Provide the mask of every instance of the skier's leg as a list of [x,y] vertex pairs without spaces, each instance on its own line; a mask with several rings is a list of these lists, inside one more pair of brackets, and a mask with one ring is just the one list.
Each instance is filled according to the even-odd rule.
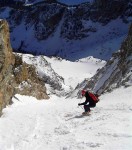
[[89,105],[84,105],[85,112],[90,112],[90,108]]

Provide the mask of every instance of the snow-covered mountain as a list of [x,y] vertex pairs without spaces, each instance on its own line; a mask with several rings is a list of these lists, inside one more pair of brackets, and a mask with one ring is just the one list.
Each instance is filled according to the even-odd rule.
[[[130,150],[132,146],[132,135],[131,131],[132,127],[132,116],[131,118],[132,107],[131,95],[132,87],[132,25],[127,38],[122,45],[119,52],[115,53],[111,59],[107,63],[105,67],[105,61],[104,61],[91,57],[80,59],[75,62],[73,62],[59,58],[51,58],[43,56],[36,56],[24,54],[15,54],[16,58],[13,56],[9,40],[9,35],[7,22],[0,20],[0,110],[3,109],[1,118],[0,119],[0,150],[54,150],[86,150]],[[100,93],[102,93],[118,86],[123,86],[109,93],[105,93],[100,96],[100,101],[92,110],[90,116],[82,116],[83,108],[77,108],[77,104],[81,102],[81,99],[75,99],[75,92],[77,97],[77,88],[95,88]],[[23,88],[25,93],[28,91],[29,96],[23,96],[18,94],[14,97],[14,86],[15,82],[21,83],[32,83],[30,84],[19,84],[20,86],[15,87],[18,91]],[[46,97],[48,91],[50,99],[46,101],[39,101],[30,95],[37,96],[41,90],[40,96],[45,93]],[[76,87],[73,98],[71,97],[65,99],[65,93]],[[11,96],[12,98],[13,104],[8,106],[7,99],[11,101]],[[100,68],[103,67],[95,76],[93,76],[98,68]],[[85,81],[78,85],[85,77]],[[44,82],[46,82],[47,92],[45,88]],[[33,88],[32,84],[35,84],[35,91]],[[60,97],[62,93],[64,97]],[[7,106],[4,110],[3,107]]]
[[[62,60],[61,58],[50,58],[43,56],[36,56],[25,54],[12,53],[12,49],[10,44],[9,35],[9,30],[7,22],[4,20],[0,20],[0,115],[3,108],[7,105],[11,103],[11,99],[17,92],[17,94],[28,95],[36,97],[38,99],[47,99],[50,97],[46,94],[55,94],[59,96],[64,96],[75,88],[79,82],[80,83],[85,78],[89,78],[93,76],[94,73],[95,75],[96,70],[104,66],[105,62],[98,59],[95,59],[92,57],[87,58],[79,60],[75,62],[71,62],[66,60]],[[78,70],[75,74],[72,69],[73,67]],[[85,67],[89,67],[86,71]],[[62,78],[64,77],[66,73],[66,78]],[[82,72],[84,72],[83,76]],[[46,88],[45,86],[46,83]]]
[[109,59],[112,53],[119,48],[122,41],[125,37],[128,31],[129,22],[132,22],[131,13],[132,15],[131,8],[132,5],[131,0],[126,1],[124,0],[113,1],[115,0],[110,0],[105,2],[102,0],[97,0],[92,3],[83,3],[79,5],[71,6],[66,5],[56,1],[45,1],[37,3],[30,5],[26,5],[22,3],[18,2],[17,3],[6,0],[7,1],[0,1],[0,18],[7,19],[10,25],[11,41],[14,51],[21,52],[36,54],[43,54],[49,56],[59,56],[66,59],[75,60],[89,56],[93,56],[97,58],[104,59]]
[[[92,78],[92,81],[94,81],[93,87],[95,88],[92,90],[99,92],[97,93],[101,93],[105,91],[110,91],[115,88],[122,86],[128,87],[126,86],[132,86],[132,24],[131,26],[128,35],[126,39],[122,44],[120,49],[117,53],[113,54],[113,56],[107,63],[105,67],[98,71],[98,72],[95,77]],[[89,85],[86,86],[90,87]]]
[[124,42],[122,44],[120,48],[120,50],[113,54],[113,56],[106,64],[103,68],[99,69],[95,75],[89,80],[85,80],[77,86],[75,90],[72,92],[72,96],[76,96],[77,94],[80,95],[80,92],[77,92],[83,89],[88,89],[93,91],[99,94],[101,94],[107,91],[107,92],[119,87],[123,86],[125,87],[132,86],[132,24],[131,24],[128,35]]
[[[105,64],[106,62],[99,59],[96,59],[92,57],[84,58],[86,59],[81,59],[75,62],[70,62],[70,61],[59,58],[55,58],[55,57],[50,58],[45,56],[35,56],[27,54],[14,54],[22,57],[23,64],[24,63],[34,66],[37,73],[40,78],[46,85],[48,90],[46,91],[50,94],[54,94],[59,96],[63,96],[67,95],[70,91],[73,91],[76,86],[86,78],[90,78],[96,73],[97,69],[102,68]],[[77,70],[73,72],[73,68]],[[82,73],[83,71],[83,75]]]
[[36,56],[24,54],[18,54],[22,57],[22,61],[28,63],[26,64],[32,65],[34,66],[38,75],[41,79],[42,81],[48,85],[49,89],[48,93],[52,92],[50,93],[54,94],[53,93],[59,96],[63,96],[68,92],[70,87],[68,86],[67,88],[66,85],[64,83],[64,79],[53,70],[50,63],[48,62],[44,56]]

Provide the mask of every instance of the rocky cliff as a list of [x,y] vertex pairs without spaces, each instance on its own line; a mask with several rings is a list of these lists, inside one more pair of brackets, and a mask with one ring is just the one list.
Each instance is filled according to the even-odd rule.
[[39,77],[35,68],[33,65],[30,65],[22,61],[22,59],[19,55],[15,55],[15,64],[13,70],[14,75],[15,77],[15,81],[14,85],[15,89],[15,93],[21,94],[24,95],[33,96],[37,98],[38,99],[47,99],[49,98],[46,93],[46,89],[45,85],[44,80],[43,80]]
[[14,81],[13,70],[13,66],[15,62],[15,59],[12,53],[12,50],[10,45],[9,36],[9,32],[8,25],[6,21],[0,20],[0,113],[1,115],[2,108],[11,103],[11,98],[14,94],[14,87],[13,89],[12,84]]
[[6,21],[2,20],[0,20],[0,115],[3,108],[7,105],[11,103],[11,99],[16,93],[33,96],[37,97],[39,99],[48,99],[48,97],[46,93],[46,89],[44,83],[38,76],[36,72],[34,67],[25,63],[22,63],[21,58],[17,57],[14,55],[13,56],[12,49],[10,43],[9,29],[8,24]]
[[76,89],[81,89],[81,88],[93,90],[93,91],[98,93],[99,94],[110,91],[121,86],[128,87],[128,86],[132,86],[132,24],[131,24],[128,35],[124,42],[122,44],[119,51],[113,54],[113,56],[102,69],[98,70],[98,71],[95,76],[88,81],[85,81],[79,85],[78,86]]
[[79,5],[72,6],[68,6],[58,2],[55,0],[48,1],[44,1],[30,5],[25,5],[25,3],[13,1],[5,0],[0,2],[0,18],[7,19],[10,25],[11,39],[12,44],[14,51],[26,53],[38,54],[42,54],[50,56],[59,56],[64,58],[71,59],[75,60],[83,57],[91,55],[103,59],[108,59],[115,50],[119,48],[120,43],[128,31],[128,26],[131,21],[132,12],[131,8],[132,4],[131,0],[106,0],[108,1],[100,0],[96,0],[92,3],[83,3]]

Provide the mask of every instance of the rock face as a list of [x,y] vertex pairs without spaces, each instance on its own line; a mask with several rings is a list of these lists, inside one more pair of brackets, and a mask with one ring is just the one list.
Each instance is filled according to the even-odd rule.
[[14,54],[13,56],[12,49],[10,44],[9,33],[9,29],[8,24],[6,21],[2,20],[0,20],[0,115],[3,108],[7,105],[11,103],[11,99],[16,93],[21,94],[33,96],[37,97],[39,99],[48,99],[48,97],[46,93],[46,89],[44,84],[39,77],[38,77],[34,67],[25,63],[22,63],[21,58],[17,57]]
[[[55,0],[50,0],[44,1],[30,5],[24,5],[26,1],[21,2],[19,1],[17,2],[13,0],[5,0],[0,2],[0,18],[7,19],[10,25],[11,39],[12,44],[14,51],[21,52],[26,52],[34,54],[42,54],[50,56],[59,56],[63,58],[71,59],[75,56],[76,52],[81,51],[85,53],[84,57],[89,55],[99,58],[104,59],[108,56],[108,52],[111,54],[118,47],[114,45],[119,45],[121,41],[121,37],[126,35],[128,31],[128,24],[131,20],[132,13],[131,8],[132,4],[131,0],[96,0],[92,3],[89,2],[74,6],[68,6],[58,2]],[[117,40],[116,44],[112,43],[109,47],[105,48],[109,41],[111,43],[115,39]],[[102,46],[99,48],[100,44]],[[21,36],[18,34],[21,33]],[[31,42],[33,39],[33,43]],[[87,53],[84,52],[87,51]]]
[[[47,84],[48,90],[49,93],[53,93],[59,96],[63,96],[67,93],[66,92],[64,89],[65,85],[64,83],[64,79],[55,72],[51,66],[51,64],[47,61],[45,56],[39,55],[41,56],[35,56],[27,54],[18,54],[16,55],[17,57],[23,59],[21,60],[25,65],[25,63],[31,65],[32,65],[33,68],[35,68],[35,72],[36,70],[38,77],[42,80],[40,81],[46,84]],[[19,62],[18,64],[20,64]]]
[[70,93],[67,97],[80,97],[81,93],[82,88],[83,89],[92,91],[100,95],[101,94],[105,92],[109,92],[116,88],[123,86],[125,87],[132,86],[132,24],[131,24],[127,38],[125,39],[120,48],[120,50],[115,53],[113,53],[113,57],[108,61],[104,67],[98,70],[97,71],[95,75],[90,79],[86,79],[75,88],[75,90]]
[[12,84],[14,81],[13,70],[13,66],[15,62],[15,61],[10,44],[9,35],[9,30],[7,22],[3,20],[0,20],[0,115],[3,107],[4,108],[7,105],[11,103],[11,98],[14,94],[14,87],[13,89]]
[[82,87],[85,89],[90,89],[98,93],[99,94],[101,94],[107,91],[111,91],[113,89],[122,86],[128,87],[126,86],[132,86],[132,24],[131,24],[128,35],[126,39],[122,44],[120,50],[116,53],[114,53],[112,58],[107,62],[106,66],[99,70],[98,71],[96,75],[89,81],[83,81],[86,82],[82,85],[86,85]]
[[32,65],[27,64],[22,62],[22,58],[17,55],[14,56],[16,56],[15,59],[15,64],[13,70],[13,71],[15,78],[15,83],[14,85],[15,89],[15,93],[20,93],[18,94],[33,96],[37,98],[38,99],[47,99],[49,98],[46,93],[46,88],[44,83],[42,79],[40,78],[39,77],[34,66]]

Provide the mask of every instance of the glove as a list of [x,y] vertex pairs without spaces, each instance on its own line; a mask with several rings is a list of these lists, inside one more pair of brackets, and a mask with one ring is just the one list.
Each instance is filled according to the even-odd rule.
[[79,106],[82,104],[78,103],[78,107]]

